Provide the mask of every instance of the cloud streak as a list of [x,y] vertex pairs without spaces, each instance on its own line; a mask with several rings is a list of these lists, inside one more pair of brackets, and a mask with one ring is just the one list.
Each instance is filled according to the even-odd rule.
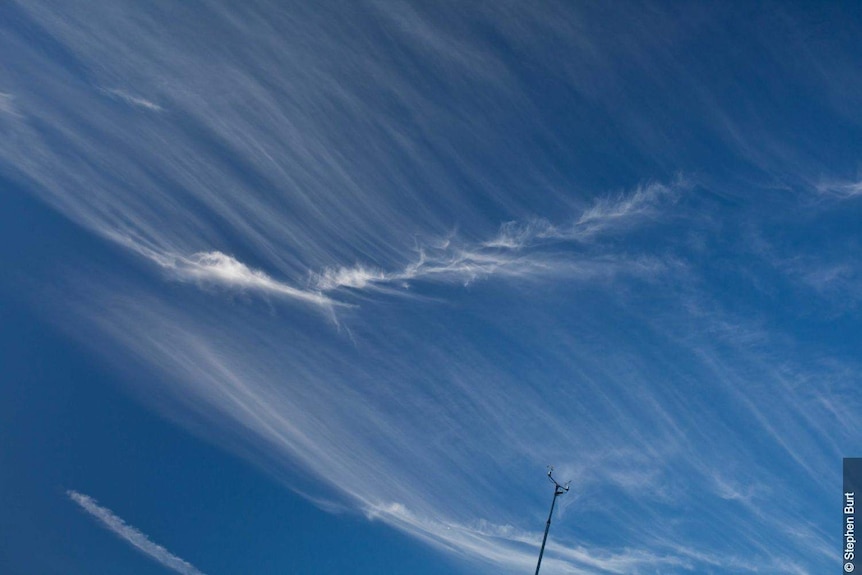
[[632,192],[597,200],[572,223],[564,226],[557,226],[542,218],[533,218],[524,222],[514,221],[504,223],[496,236],[489,240],[468,244],[453,236],[418,247],[418,256],[401,271],[389,272],[361,265],[350,267],[327,268],[323,272],[312,274],[312,285],[324,292],[346,287],[361,290],[386,286],[407,287],[410,281],[453,282],[467,284],[479,279],[494,277],[524,279],[546,276],[594,276],[602,267],[606,273],[642,273],[648,268],[658,271],[662,266],[657,262],[609,260],[601,255],[577,256],[576,252],[550,253],[540,248],[562,244],[594,244],[604,235],[612,232],[627,233],[643,225],[646,219],[660,220],[667,215],[667,207],[689,186],[681,178],[671,185],[653,183],[638,187]]
[[856,197],[862,194],[862,181],[850,181],[848,182],[840,182],[818,185],[817,189],[820,194],[835,197],[842,200],[851,199]]
[[14,103],[14,96],[10,94],[0,92],[0,113],[2,113],[17,117],[19,114]]
[[262,271],[252,269],[230,256],[217,251],[195,253],[188,257],[168,255],[151,254],[149,257],[179,281],[192,282],[204,285],[215,285],[237,290],[246,290],[278,296],[282,296],[303,302],[325,307],[329,307],[337,303],[317,291],[308,291],[296,288],[285,283],[275,280]]
[[329,267],[320,272],[309,271],[306,290],[277,280],[266,273],[252,268],[233,257],[219,251],[198,252],[185,256],[151,247],[128,232],[98,224],[104,235],[153,262],[178,281],[278,296],[327,308],[344,304],[325,294],[345,288],[356,290],[383,290],[395,294],[407,294],[411,282],[450,283],[470,284],[474,281],[491,278],[530,280],[548,276],[581,277],[611,276],[616,274],[653,275],[660,272],[667,264],[653,257],[639,258],[622,258],[599,252],[584,256],[569,252],[551,253],[541,248],[563,244],[596,245],[602,235],[613,232],[626,233],[638,228],[647,219],[660,220],[664,209],[688,186],[680,178],[672,185],[653,183],[638,187],[632,192],[597,200],[570,225],[556,226],[541,218],[533,218],[524,222],[511,221],[500,226],[498,234],[489,240],[469,243],[454,234],[425,243],[416,247],[417,256],[401,270],[389,271],[361,264],[351,267]]
[[136,528],[128,524],[109,509],[101,506],[91,497],[73,490],[68,490],[67,496],[89,514],[97,520],[106,528],[141,552],[165,567],[183,575],[205,575],[188,562],[173,554],[160,545],[151,541],[149,537]]
[[155,112],[163,112],[164,110],[161,106],[144,98],[134,96],[125,91],[117,89],[104,89],[103,92],[109,96],[124,102],[132,106]]

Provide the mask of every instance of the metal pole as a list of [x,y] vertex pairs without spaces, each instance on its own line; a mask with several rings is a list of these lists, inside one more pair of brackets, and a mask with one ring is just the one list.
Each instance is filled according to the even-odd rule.
[[538,575],[540,568],[547,539],[552,519],[556,498],[568,491],[568,483],[566,486],[562,486],[554,480],[552,476],[553,469],[552,467],[548,473],[549,479],[554,483],[555,487],[554,496],[553,496],[549,514],[545,529],[536,569],[535,575]]

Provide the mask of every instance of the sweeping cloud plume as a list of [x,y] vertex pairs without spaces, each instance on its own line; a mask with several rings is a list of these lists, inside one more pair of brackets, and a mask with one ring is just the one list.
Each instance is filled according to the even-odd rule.
[[206,285],[210,284],[221,285],[232,289],[257,291],[267,294],[283,296],[310,303],[326,306],[331,305],[332,301],[318,292],[306,291],[275,280],[262,271],[252,269],[230,256],[217,251],[196,253],[187,257],[154,255],[150,257],[179,280],[195,282]]

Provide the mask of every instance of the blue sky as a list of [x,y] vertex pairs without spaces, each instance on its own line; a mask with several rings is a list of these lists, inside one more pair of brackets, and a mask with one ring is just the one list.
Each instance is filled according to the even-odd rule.
[[5,573],[525,573],[533,571],[552,490],[544,475],[548,463],[573,487],[559,502],[542,571],[549,574],[823,574],[840,562],[841,457],[859,456],[862,173],[858,152],[862,143],[862,8],[858,3],[278,2],[36,2],[0,4],[0,207],[2,380],[0,384],[0,569]]

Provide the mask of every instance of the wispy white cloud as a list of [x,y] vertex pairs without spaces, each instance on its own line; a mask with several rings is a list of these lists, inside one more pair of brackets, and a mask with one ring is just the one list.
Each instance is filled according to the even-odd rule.
[[231,256],[218,251],[198,252],[186,256],[162,250],[119,230],[97,224],[105,235],[155,263],[177,280],[282,296],[326,307],[337,305],[337,301],[324,294],[341,288],[390,290],[402,294],[412,281],[421,281],[468,284],[476,280],[489,278],[528,279],[549,276],[593,277],[625,273],[638,275],[658,273],[665,265],[656,258],[623,258],[601,254],[581,257],[576,251],[551,255],[538,249],[543,243],[594,242],[603,232],[631,230],[643,223],[643,217],[660,218],[667,200],[677,197],[684,185],[682,179],[670,186],[655,183],[636,188],[633,192],[599,200],[581,214],[573,224],[558,228],[545,219],[534,218],[524,222],[507,222],[501,225],[498,234],[490,240],[470,243],[453,234],[443,239],[430,241],[418,247],[416,258],[400,270],[390,271],[362,264],[351,267],[329,267],[320,272],[308,272],[310,289],[305,289],[274,279],[263,271],[253,269]]
[[108,235],[114,240],[154,263],[176,281],[196,283],[202,287],[216,286],[235,291],[248,291],[283,297],[331,309],[332,305],[341,305],[317,290],[305,290],[277,280],[260,270],[253,269],[231,256],[218,251],[198,252],[187,256],[158,250],[128,236],[111,231]]
[[681,192],[689,186],[684,177],[679,177],[672,185],[666,185],[659,183],[651,183],[637,187],[633,192],[621,194],[615,198],[603,198],[596,201],[595,205],[584,212],[575,225],[575,229],[585,228],[584,233],[594,234],[615,228],[630,229],[632,223],[636,223],[645,218],[656,218],[662,215],[662,207],[668,203],[675,201]]
[[249,290],[286,297],[322,306],[332,306],[335,302],[317,291],[306,291],[276,280],[260,270],[254,270],[231,256],[215,251],[195,253],[188,257],[178,256],[153,256],[155,261],[179,280],[218,285],[237,290]]
[[411,282],[455,283],[467,285],[475,281],[487,279],[501,279],[535,281],[552,277],[576,279],[607,277],[626,275],[653,277],[674,266],[675,262],[669,262],[653,257],[623,257],[610,255],[584,256],[574,253],[562,254],[528,253],[467,245],[440,250],[423,248],[416,259],[400,271],[390,272],[358,266],[325,269],[322,273],[311,274],[312,285],[323,292],[328,292],[342,288],[401,290],[394,293],[405,293]]
[[[770,238],[756,237],[751,241],[753,252],[760,260],[763,266],[776,270],[797,288],[810,296],[816,296],[816,301],[822,304],[828,304],[835,311],[842,312],[857,309],[862,298],[862,268],[859,264],[858,260],[819,246],[812,249],[801,249],[780,238]],[[840,243],[845,240],[838,239],[838,230],[833,242]],[[845,236],[846,241],[855,243],[856,239]]]
[[851,181],[824,183],[818,184],[817,189],[820,194],[835,197],[841,199],[847,199],[854,198],[862,194],[862,180],[858,181]]
[[102,89],[102,92],[109,96],[124,102],[132,106],[155,112],[161,112],[165,110],[162,107],[155,103],[144,98],[130,94],[124,90],[116,89]]
[[89,496],[70,489],[67,493],[68,497],[101,523],[105,527],[119,537],[165,567],[184,575],[204,575],[198,569],[188,562],[173,554],[160,545],[151,541],[149,537],[136,528],[128,524],[108,508],[100,506],[96,500]]
[[[453,550],[471,557],[478,557],[513,572],[527,571],[536,564],[536,551],[541,541],[542,531],[526,531],[509,524],[501,525],[481,519],[469,525],[450,521],[440,522],[430,518],[419,517],[403,505],[393,503],[370,508],[365,511],[371,519],[381,520],[410,531],[420,531],[431,544]],[[543,564],[547,570],[555,573],[578,574],[606,573],[623,574],[650,572],[663,567],[674,566],[692,569],[692,561],[678,552],[656,553],[644,549],[640,550],[628,548],[613,552],[591,549],[582,545],[552,539],[548,544]]]
[[416,258],[401,270],[392,272],[365,266],[327,268],[323,272],[312,274],[312,285],[324,292],[344,287],[358,289],[386,286],[407,287],[410,281],[418,280],[463,283],[491,277],[514,278],[533,278],[552,275],[564,276],[593,275],[600,266],[610,273],[643,273],[648,266],[656,271],[663,266],[647,265],[636,257],[625,263],[619,258],[608,259],[604,254],[583,256],[576,249],[564,253],[550,254],[540,249],[549,244],[596,242],[601,235],[612,231],[629,232],[643,224],[646,218],[657,220],[667,216],[667,207],[688,186],[681,177],[672,185],[653,183],[638,187],[632,192],[597,200],[572,223],[561,226],[555,225],[543,218],[533,218],[523,222],[512,221],[502,224],[497,235],[489,240],[471,243],[460,240],[455,236],[420,247]]
[[571,223],[563,225],[555,225],[542,218],[534,218],[525,222],[508,222],[502,225],[496,237],[483,243],[484,246],[508,249],[521,249],[534,246],[538,243],[553,241],[583,242],[594,241],[604,233],[609,233],[615,230],[621,232],[629,232],[642,225],[648,220],[659,221],[667,218],[673,203],[691,186],[681,175],[671,185],[654,182],[638,186],[634,190],[598,198]]
[[14,103],[14,96],[11,94],[0,92],[0,113],[8,114],[14,116],[19,116],[19,113]]

